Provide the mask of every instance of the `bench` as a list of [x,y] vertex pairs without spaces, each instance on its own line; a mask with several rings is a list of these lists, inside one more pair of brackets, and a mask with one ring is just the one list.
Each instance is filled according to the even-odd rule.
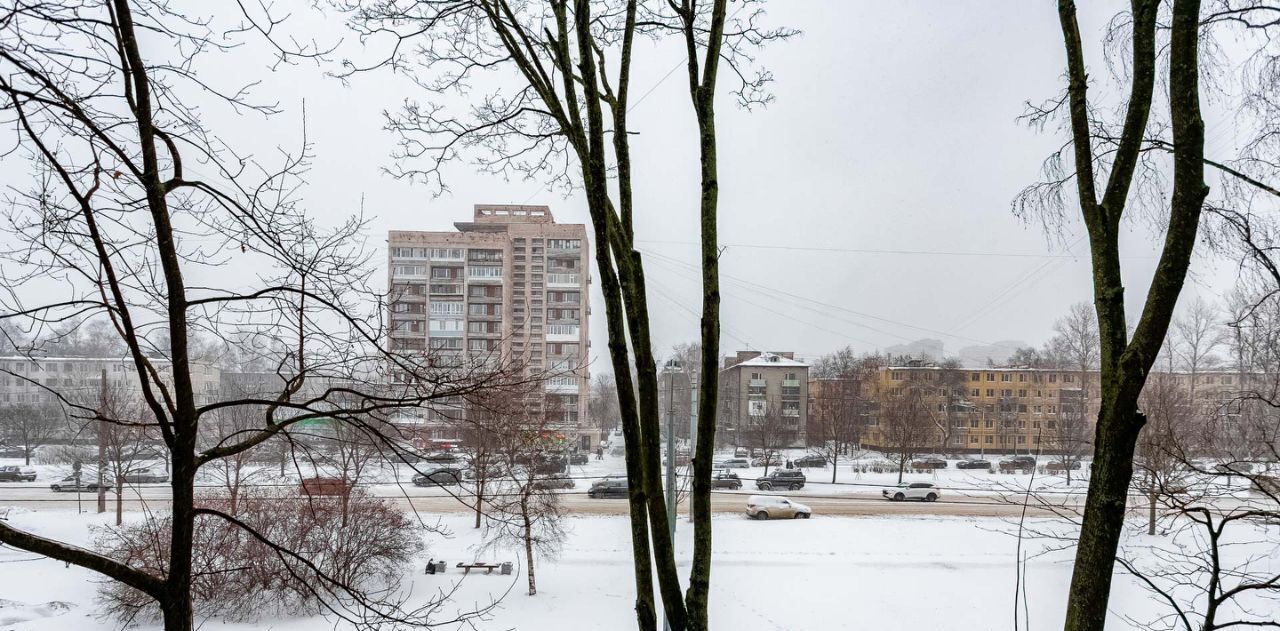
[[479,563],[467,564],[460,562],[456,566],[456,567],[464,570],[464,575],[468,574],[472,570],[486,570],[485,574],[491,574],[493,570],[501,568],[500,564],[491,564]]

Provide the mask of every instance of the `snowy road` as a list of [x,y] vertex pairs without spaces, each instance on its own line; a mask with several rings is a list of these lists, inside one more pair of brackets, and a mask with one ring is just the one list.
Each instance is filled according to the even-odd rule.
[[[1022,509],[1016,496],[950,496],[933,503],[885,501],[872,488],[862,492],[824,494],[814,489],[782,494],[811,506],[815,515],[859,516],[878,515],[912,515],[1017,517]],[[420,488],[407,485],[377,484],[366,487],[373,495],[395,499],[403,507],[434,513],[468,512],[474,504],[474,495],[456,488]],[[96,494],[57,493],[40,484],[0,485],[0,505],[36,510],[69,510],[79,504],[84,510],[93,510],[96,504]],[[586,496],[586,489],[580,488],[562,493],[564,506],[572,513],[587,515],[621,515],[627,513],[627,502],[622,499],[593,499]],[[170,489],[164,485],[139,485],[125,489],[123,507],[128,511],[161,507],[170,498]],[[713,495],[712,510],[717,513],[739,513],[744,511],[747,497],[755,493],[745,489],[738,491],[718,491]],[[107,494],[108,510],[115,510],[115,495]],[[1032,508],[1029,515],[1045,515],[1045,510]],[[1075,499],[1066,499],[1066,506],[1076,507]],[[216,493],[216,489],[208,488],[207,492]]]

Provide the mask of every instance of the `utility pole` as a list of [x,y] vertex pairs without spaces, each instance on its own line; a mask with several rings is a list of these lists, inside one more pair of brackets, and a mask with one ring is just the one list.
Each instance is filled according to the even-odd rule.
[[97,513],[106,513],[106,502],[105,471],[107,466],[106,459],[106,430],[104,418],[106,413],[107,405],[107,371],[104,367],[101,372],[99,419],[96,427],[98,454],[97,489]]

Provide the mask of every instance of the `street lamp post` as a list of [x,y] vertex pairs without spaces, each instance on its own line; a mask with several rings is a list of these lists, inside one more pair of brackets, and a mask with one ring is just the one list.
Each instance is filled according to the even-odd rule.
[[[676,505],[675,468],[676,464],[674,424],[673,395],[674,390],[673,381],[675,375],[681,368],[680,361],[672,359],[665,364],[664,371],[667,375],[668,385],[667,431],[666,480],[666,500],[667,518],[669,534],[674,549],[676,520]],[[664,611],[663,616],[663,625],[664,631],[670,631],[669,623]]]

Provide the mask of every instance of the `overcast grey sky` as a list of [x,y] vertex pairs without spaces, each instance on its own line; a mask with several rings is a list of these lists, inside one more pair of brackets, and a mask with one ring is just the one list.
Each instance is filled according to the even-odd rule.
[[[1069,304],[1090,298],[1086,241],[1049,242],[1039,224],[1025,224],[1011,213],[1010,202],[1021,188],[1036,179],[1041,160],[1063,139],[1053,129],[1038,134],[1015,121],[1027,102],[1054,97],[1062,87],[1063,56],[1054,4],[1037,0],[966,2],[857,2],[809,0],[769,3],[770,23],[801,28],[804,35],[765,50],[759,59],[774,72],[777,101],[764,111],[744,112],[723,95],[719,108],[723,306],[723,349],[791,350],[810,358],[848,344],[864,352],[922,337],[942,339],[948,352],[979,343],[1018,338],[1038,346]],[[428,190],[381,175],[395,139],[382,128],[382,110],[423,95],[408,82],[385,75],[357,77],[346,86],[305,65],[268,75],[258,94],[277,99],[292,114],[267,123],[237,122],[233,135],[246,142],[298,138],[296,116],[305,98],[309,134],[316,156],[306,193],[311,213],[323,220],[363,208],[373,217],[369,244],[383,248],[386,229],[444,230],[469,217],[473,203],[549,204],[560,222],[588,222],[581,195],[546,191],[540,184],[475,175],[462,163],[447,172],[451,193],[434,199]],[[638,101],[633,111],[637,238],[647,257],[654,336],[660,354],[674,343],[696,340],[700,292],[696,262],[697,153],[692,114],[677,46],[663,45],[638,51],[632,93]],[[1136,313],[1154,265],[1157,244],[1144,224],[1134,223],[1124,243],[1129,304]],[[1087,3],[1081,16],[1096,75],[1103,75],[1097,42],[1114,8]],[[1213,262],[1199,257],[1187,294],[1215,298],[1230,288]],[[593,360],[605,351],[604,311],[596,288],[592,320]]]

